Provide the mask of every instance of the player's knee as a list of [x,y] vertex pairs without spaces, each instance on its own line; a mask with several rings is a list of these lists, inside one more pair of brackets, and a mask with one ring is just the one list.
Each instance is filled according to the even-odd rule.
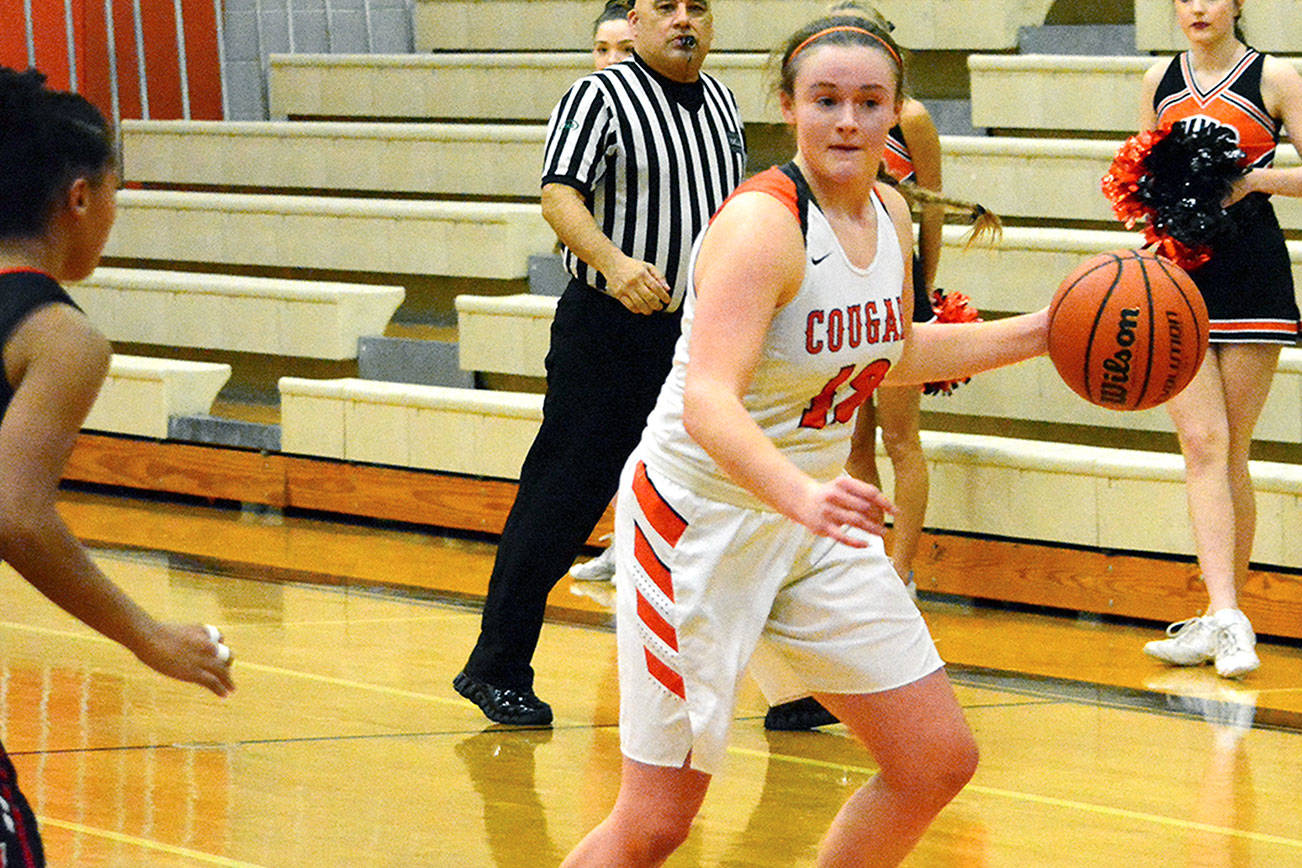
[[1225,464],[1229,448],[1229,437],[1226,431],[1216,426],[1197,426],[1180,432],[1181,449],[1187,465],[1194,469],[1204,466]]
[[931,810],[938,811],[961,791],[975,774],[979,761],[979,750],[970,732],[956,733],[942,743],[934,746],[929,754],[927,768],[911,778],[916,800],[929,806]]
[[691,828],[692,819],[675,816],[656,816],[643,823],[636,844],[639,851],[637,855],[637,864],[658,864],[666,859],[686,841]]
[[919,435],[916,430],[906,431],[899,431],[883,428],[882,433],[882,440],[885,450],[892,461],[897,462],[902,460],[913,459],[921,460],[923,454]]

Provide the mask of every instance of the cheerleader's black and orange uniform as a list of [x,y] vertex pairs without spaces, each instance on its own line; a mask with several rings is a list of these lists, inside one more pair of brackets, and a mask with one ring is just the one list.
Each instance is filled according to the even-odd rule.
[[[1210,321],[1210,340],[1214,343],[1270,343],[1292,345],[1299,336],[1299,315],[1287,246],[1268,194],[1254,192],[1227,209],[1234,228],[1211,243],[1211,260],[1189,272],[1206,300]],[[1264,55],[1249,47],[1245,55],[1221,81],[1208,90],[1198,86],[1187,51],[1173,58],[1155,92],[1154,101],[1158,129],[1179,124],[1217,124],[1232,129],[1245,156],[1242,165],[1248,169],[1269,168],[1273,162],[1282,121],[1269,115],[1261,94]]]
[[[897,182],[916,182],[914,165],[901,127],[897,124],[889,131],[886,145],[883,151],[883,167],[886,173]],[[926,278],[916,249],[913,255],[913,286],[914,294],[913,321],[924,323],[936,319],[926,285]]]

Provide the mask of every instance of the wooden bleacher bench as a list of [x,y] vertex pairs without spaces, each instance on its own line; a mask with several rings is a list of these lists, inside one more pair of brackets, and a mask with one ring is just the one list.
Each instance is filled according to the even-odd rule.
[[[970,73],[973,127],[1006,130],[1044,130],[1118,133],[1127,135],[1136,130],[1143,74],[1157,59],[1149,56],[1118,57],[1050,55],[972,55],[967,59]],[[1293,61],[1302,71],[1302,57]]]
[[68,288],[71,295],[111,341],[338,360],[357,358],[359,337],[381,334],[405,295],[401,287],[101,267],[85,280]]
[[322,380],[286,377],[280,379],[282,451],[286,453],[507,479],[518,478],[520,466],[542,420],[542,395],[379,382],[349,378]]
[[231,366],[226,364],[188,361],[114,354],[107,377],[84,425],[84,429],[160,439],[168,437],[168,419],[173,416],[208,413],[220,389],[231,375]]
[[419,193],[425,196],[537,197],[545,127],[538,125],[418,124],[339,122],[126,121],[122,125],[124,167],[130,181],[158,185],[191,185],[224,188],[254,188]]
[[555,237],[536,204],[358,199],[316,196],[263,195],[127,189],[118,196],[118,217],[104,256],[126,259],[233,264],[405,274],[514,279],[527,276],[529,255],[552,247]]
[[[593,0],[416,0],[414,15],[416,51],[569,50],[584,45],[595,14]],[[1054,0],[876,0],[875,5],[897,25],[894,35],[903,46],[916,50],[996,50],[1016,47],[1019,27],[1042,25]],[[806,0],[717,0],[712,4],[716,31],[714,52],[770,51],[823,8]]]
[[[390,55],[272,54],[269,63],[270,116],[277,121],[291,118],[491,121],[501,120],[546,122],[557,101],[574,81],[591,71],[592,59],[588,51],[536,52],[509,53],[476,52]],[[711,55],[704,69],[730,87],[737,97],[742,117],[748,123],[781,123],[777,101],[770,96],[767,53],[720,54]],[[579,44],[587,43],[586,29],[575,36]]]

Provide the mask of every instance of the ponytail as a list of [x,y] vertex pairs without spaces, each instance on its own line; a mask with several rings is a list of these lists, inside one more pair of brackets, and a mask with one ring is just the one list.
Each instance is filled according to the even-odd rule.
[[978,242],[991,247],[996,247],[1002,236],[1002,223],[998,215],[978,203],[958,199],[921,187],[910,181],[898,182],[883,173],[879,173],[879,179],[896,186],[910,203],[923,206],[932,205],[942,206],[949,212],[964,216],[972,225],[964,242],[965,250]]

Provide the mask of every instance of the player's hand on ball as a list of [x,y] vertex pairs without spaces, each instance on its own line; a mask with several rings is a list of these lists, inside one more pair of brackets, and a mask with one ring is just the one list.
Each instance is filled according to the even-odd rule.
[[610,294],[632,312],[647,315],[663,309],[672,300],[672,291],[664,277],[654,265],[631,258],[626,258],[606,275]]
[[236,689],[230,672],[234,656],[216,627],[198,624],[184,625],[159,623],[143,649],[137,650],[136,654],[142,662],[159,673],[204,687],[221,697],[225,697]]
[[886,513],[895,514],[896,508],[875,486],[848,476],[840,476],[826,483],[811,483],[798,515],[793,516],[797,521],[814,532],[853,547],[862,548],[868,544],[861,534],[851,533],[855,528],[877,536],[885,534],[884,519]]

